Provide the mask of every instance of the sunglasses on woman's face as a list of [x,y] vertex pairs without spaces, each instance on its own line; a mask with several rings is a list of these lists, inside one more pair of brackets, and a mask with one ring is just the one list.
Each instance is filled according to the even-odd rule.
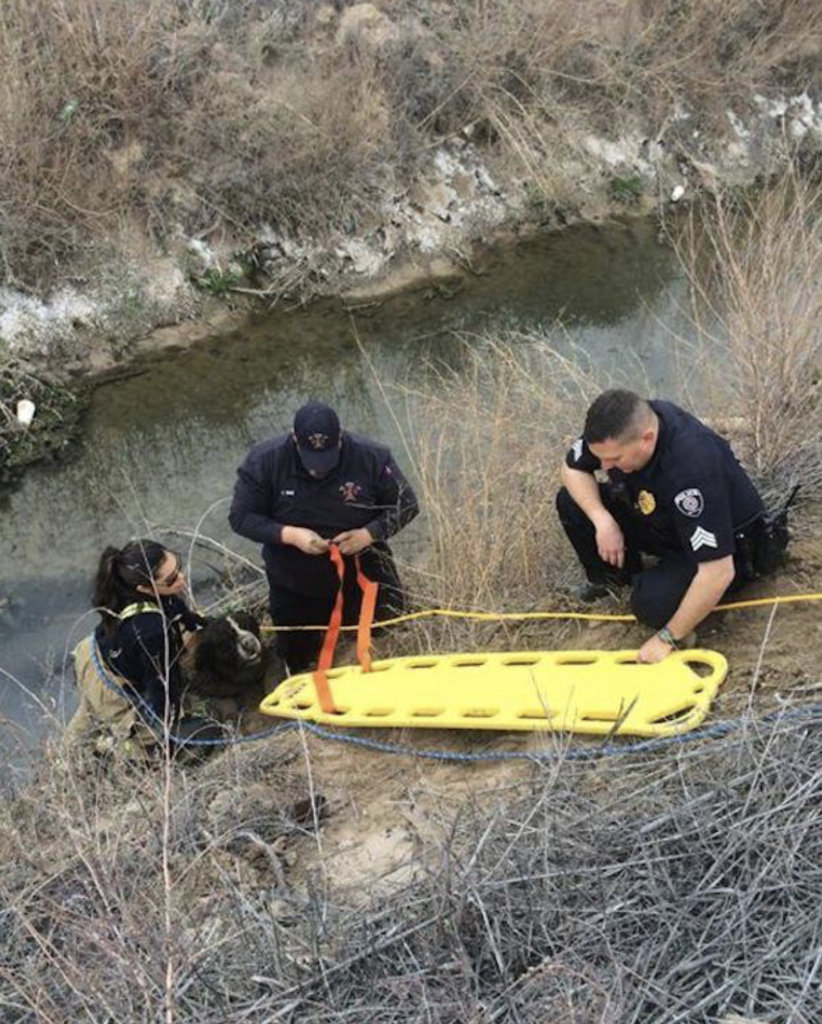
[[175,569],[164,578],[155,580],[156,585],[167,588],[174,586],[182,574],[182,570],[180,566],[179,557],[175,553],[174,557],[178,560]]

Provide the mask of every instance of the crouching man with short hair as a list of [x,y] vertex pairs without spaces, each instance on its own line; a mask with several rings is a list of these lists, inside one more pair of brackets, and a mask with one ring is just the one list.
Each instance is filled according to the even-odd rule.
[[[595,600],[613,587],[632,585],[631,602],[636,619],[657,631],[639,651],[640,662],[659,662],[678,646],[716,606],[727,591],[737,589],[752,578],[742,540],[756,536],[765,515],[762,499],[726,441],[690,414],[668,401],[647,401],[627,390],[609,390],[600,395],[588,410],[583,435],[571,446],[562,469],[563,487],[556,498],[560,521],[586,573],[587,582],[580,594],[583,600]],[[655,566],[643,569],[642,553],[658,557]]]

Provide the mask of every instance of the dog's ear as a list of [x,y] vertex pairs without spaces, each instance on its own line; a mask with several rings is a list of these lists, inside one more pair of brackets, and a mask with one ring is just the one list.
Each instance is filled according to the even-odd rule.
[[194,654],[194,666],[199,671],[208,671],[225,659],[224,652],[228,649],[233,652],[233,646],[234,636],[233,631],[223,619],[207,619],[205,626],[196,635],[197,644]]

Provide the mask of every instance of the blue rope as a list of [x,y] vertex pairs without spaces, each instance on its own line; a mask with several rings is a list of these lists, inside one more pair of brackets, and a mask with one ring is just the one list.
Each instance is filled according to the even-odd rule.
[[[608,757],[652,752],[705,739],[720,739],[744,727],[746,719],[733,719],[718,722],[700,729],[668,737],[657,737],[630,743],[607,743],[600,746],[554,751],[501,751],[486,753],[464,753],[415,748],[330,730],[309,722],[302,721],[302,727],[320,738],[360,747],[376,752],[409,756],[443,762],[460,762],[467,763],[522,760],[541,763],[562,760],[586,762]],[[809,705],[804,708],[772,712],[755,721],[761,724],[773,721],[822,715],[822,705]]]
[[[706,739],[720,739],[744,727],[749,720],[738,718],[724,720],[702,728],[671,736],[651,738],[630,743],[605,743],[598,747],[589,747],[559,751],[498,751],[486,753],[465,753],[416,748],[329,729],[305,720],[290,721],[248,736],[207,739],[185,738],[169,733],[169,739],[186,746],[215,747],[254,742],[301,728],[320,738],[376,752],[442,762],[470,763],[520,760],[541,763],[563,760],[586,762],[609,757],[652,752]],[[814,704],[786,711],[778,709],[756,720],[758,724],[822,716],[822,704]],[[101,657],[94,634],[90,637],[92,661],[105,686],[133,704],[130,696],[112,679]],[[138,693],[134,695],[150,720],[164,727],[165,723]]]

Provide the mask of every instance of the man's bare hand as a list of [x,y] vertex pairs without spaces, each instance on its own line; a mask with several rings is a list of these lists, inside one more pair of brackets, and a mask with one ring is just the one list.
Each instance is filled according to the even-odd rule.
[[284,526],[281,535],[282,543],[296,547],[306,555],[319,555],[327,553],[329,549],[329,543],[312,530],[306,528],[291,526]]
[[366,527],[343,532],[334,537],[332,542],[338,545],[341,553],[344,555],[353,555],[360,552],[370,545],[373,541],[373,537]]
[[637,661],[641,663],[650,664],[662,661],[672,652],[673,648],[662,640],[655,634],[648,639],[639,651],[637,657]]
[[600,558],[608,564],[619,569],[624,568],[625,556],[625,544],[623,532],[612,516],[608,515],[595,523],[595,529],[597,548]]

